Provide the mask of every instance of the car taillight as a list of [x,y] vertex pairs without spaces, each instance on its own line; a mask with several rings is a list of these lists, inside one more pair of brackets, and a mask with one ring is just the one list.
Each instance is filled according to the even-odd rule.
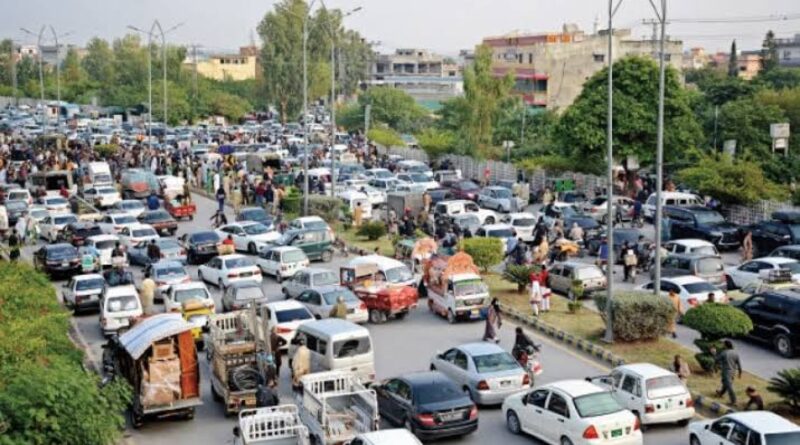
[[598,211],[598,209],[593,207],[593,208],[590,209],[590,213],[597,213]]
[[418,413],[417,418],[420,423],[425,426],[434,426],[436,423],[432,414],[419,414]]
[[280,326],[276,328],[276,332],[279,334],[287,334],[293,332],[293,329],[285,327],[280,327]]
[[485,380],[481,380],[478,384],[477,387],[478,390],[489,390],[489,386],[487,382]]
[[686,399],[685,404],[686,407],[694,407],[694,400],[690,397]]
[[363,302],[362,301],[359,305],[359,309],[362,310],[366,310],[367,308],[366,304]]
[[228,278],[234,278],[238,277],[238,273],[229,273],[228,276]]
[[522,385],[529,385],[530,383],[530,378],[528,374],[526,373],[523,377]]
[[690,306],[695,307],[698,305],[698,300],[695,298],[689,298],[687,301]]
[[655,408],[654,405],[650,404],[646,404],[645,407],[645,413],[653,413],[655,412]]
[[585,439],[599,439],[599,435],[595,426],[591,425],[589,427],[584,430],[582,437]]
[[640,421],[638,417],[636,417],[635,420],[634,427],[634,431],[637,431],[641,429],[641,425]]
[[257,269],[252,272],[254,276],[255,275],[261,275],[261,271],[259,267],[258,269]]
[[473,405],[470,410],[469,417],[470,420],[473,420],[477,418],[478,416],[478,409],[477,405]]

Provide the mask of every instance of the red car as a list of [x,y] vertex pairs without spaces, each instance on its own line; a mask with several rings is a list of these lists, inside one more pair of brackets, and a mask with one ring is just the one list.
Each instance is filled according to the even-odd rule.
[[470,180],[461,180],[451,184],[450,187],[452,194],[455,199],[464,199],[469,200],[476,201],[481,188],[474,182]]

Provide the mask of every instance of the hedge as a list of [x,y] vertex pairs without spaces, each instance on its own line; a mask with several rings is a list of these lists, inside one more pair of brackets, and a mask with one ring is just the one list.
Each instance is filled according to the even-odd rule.
[[716,371],[715,357],[709,352],[712,347],[722,351],[722,338],[744,336],[753,329],[752,321],[743,311],[731,305],[716,303],[706,303],[699,306],[689,309],[683,317],[683,324],[695,330],[702,336],[693,343],[702,351],[694,356],[704,371]]
[[309,215],[315,215],[320,217],[331,225],[335,223],[339,218],[340,211],[342,206],[342,200],[336,197],[320,195],[309,195]]
[[125,424],[123,412],[130,399],[130,389],[123,379],[117,379],[101,389],[99,376],[83,369],[82,362],[83,354],[72,343],[67,335],[70,314],[58,304],[54,288],[47,277],[25,264],[0,261],[0,445],[15,444],[73,444],[102,445],[116,443]]
[[356,233],[359,236],[367,237],[366,238],[371,241],[377,240],[387,234],[387,227],[383,222],[379,221],[366,221],[359,227]]
[[461,243],[460,248],[465,252],[471,256],[476,265],[486,272],[492,267],[502,262],[504,255],[502,241],[498,238],[486,237],[465,238]]
[[[613,323],[612,327],[615,340],[627,342],[647,340],[654,340],[668,333],[669,328],[675,317],[675,309],[669,300],[661,296],[657,296],[647,292],[627,292],[614,295],[612,306]],[[594,295],[594,299],[604,321],[607,322],[607,317],[605,309],[607,304],[607,296],[603,294]]]

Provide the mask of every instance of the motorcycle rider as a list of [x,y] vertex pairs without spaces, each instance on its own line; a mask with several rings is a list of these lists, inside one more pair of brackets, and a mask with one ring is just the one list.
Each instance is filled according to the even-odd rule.
[[540,345],[536,345],[532,339],[524,333],[523,329],[520,327],[516,327],[515,332],[515,338],[514,345],[512,349],[512,355],[519,361],[521,355],[531,347],[537,352],[540,351]]

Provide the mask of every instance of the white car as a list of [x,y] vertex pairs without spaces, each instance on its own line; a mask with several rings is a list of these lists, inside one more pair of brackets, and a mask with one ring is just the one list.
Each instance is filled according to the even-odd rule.
[[123,286],[106,287],[101,301],[100,320],[100,325],[104,335],[108,335],[130,327],[131,319],[139,317],[143,315],[143,311],[137,290],[133,285],[121,285]]
[[40,237],[52,243],[56,242],[63,229],[69,224],[78,222],[78,219],[76,215],[70,213],[64,214],[57,213],[46,217],[39,223]]
[[123,228],[138,225],[139,223],[135,216],[127,213],[120,212],[107,213],[100,221],[98,224],[100,227],[102,232],[108,234],[119,234]]
[[127,199],[117,202],[114,206],[114,208],[121,211],[129,214],[136,218],[147,209],[144,204],[141,200],[131,199]]
[[409,173],[402,173],[397,175],[397,180],[402,184],[417,185],[421,187],[423,191],[428,190],[436,189],[440,187],[440,184],[429,176],[423,173],[415,173],[411,172]]
[[743,287],[749,283],[764,278],[771,271],[781,269],[788,269],[792,275],[792,280],[796,282],[800,281],[800,263],[792,258],[780,257],[762,257],[744,263],[738,266],[728,267],[725,271],[728,277],[728,289],[734,289]]
[[28,216],[34,219],[37,224],[42,224],[41,223],[46,217],[50,215],[50,213],[44,206],[40,205],[35,205],[28,208]]
[[522,212],[520,213],[510,213],[503,218],[503,222],[511,226],[515,230],[517,237],[522,239],[525,242],[534,242],[534,231],[537,221],[536,216],[529,212]]
[[510,240],[518,238],[516,232],[512,226],[508,224],[486,224],[480,227],[473,236],[478,237],[491,237],[500,239],[503,249],[504,254],[508,252],[508,247],[510,243]]
[[291,246],[280,246],[265,249],[260,252],[256,263],[263,273],[274,276],[279,283],[283,281],[283,279],[291,277],[298,271],[309,267],[310,261],[304,252],[299,248]]
[[389,170],[384,168],[373,168],[365,171],[364,176],[368,179],[394,179],[395,175]]
[[499,222],[500,218],[496,212],[489,210],[480,208],[478,204],[472,201],[466,200],[449,200],[439,202],[435,205],[433,213],[435,217],[449,217],[457,214],[466,213],[474,213],[480,220],[482,224],[493,224]]
[[205,284],[200,282],[191,282],[172,285],[163,293],[164,297],[163,301],[165,312],[181,312],[183,304],[190,301],[195,300],[209,309],[213,312],[215,308],[215,302]]
[[[118,235],[104,234],[102,235],[97,235],[87,238],[86,242],[87,246],[94,247],[98,252],[100,256],[100,263],[102,267],[108,267],[112,266],[112,262],[111,253],[115,246],[120,240]],[[127,252],[123,252],[125,259],[125,264],[128,264]]]
[[361,434],[355,437],[348,445],[422,445],[418,438],[405,428],[398,428],[394,429],[387,429]]
[[301,324],[315,320],[313,314],[302,304],[293,300],[272,302],[266,304],[269,320],[269,326],[274,327],[276,333],[285,340],[281,349],[288,350],[288,346],[294,338],[296,334],[296,330]]
[[236,251],[246,251],[247,253],[255,255],[266,245],[280,238],[281,234],[275,230],[271,230],[262,223],[249,221],[243,221],[225,225],[216,230],[220,238],[225,239],[230,235],[233,240]]
[[640,363],[623,365],[613,369],[609,375],[591,378],[592,382],[607,388],[619,404],[638,416],[640,423],[644,425],[667,423],[676,423],[682,426],[686,426],[695,414],[694,402],[691,394],[687,387],[674,373],[650,363]]
[[783,417],[768,411],[748,411],[729,414],[714,420],[706,420],[690,423],[689,428],[689,445],[738,445],[742,444],[751,445],[792,445],[800,443],[800,427]]
[[63,285],[63,301],[65,305],[76,313],[83,309],[90,308],[95,308],[99,306],[100,298],[103,292],[105,285],[105,281],[102,275],[98,274],[85,274],[73,276],[69,281]]
[[506,398],[502,405],[502,412],[506,420],[508,429],[514,434],[527,433],[548,444],[555,445],[643,445],[643,438],[639,422],[634,414],[620,406],[609,391],[599,386],[584,380],[562,380],[538,387],[530,391],[512,395]]
[[70,212],[70,205],[68,200],[60,196],[44,196],[39,199],[40,204],[44,206],[51,214],[66,214]]
[[[604,222],[606,218],[608,208],[607,203],[607,197],[600,196],[582,205],[581,208],[584,212],[599,222]],[[614,210],[616,219],[629,219],[629,215],[634,206],[634,202],[632,199],[622,196],[615,195],[614,200],[615,206]]]
[[128,249],[135,247],[143,243],[149,243],[150,241],[160,238],[157,232],[151,225],[137,223],[122,228],[119,232],[120,243]]
[[222,289],[227,287],[236,282],[251,281],[259,284],[263,281],[261,271],[257,265],[248,256],[237,254],[232,255],[216,256],[207,263],[199,267],[198,272],[198,278],[202,281],[215,285]]
[[496,186],[489,186],[480,190],[477,197],[477,202],[481,207],[494,210],[498,212],[507,213],[521,210],[524,206],[523,201],[513,195],[512,191],[504,187]]
[[84,199],[92,203],[99,208],[107,208],[112,206],[121,201],[121,197],[118,191],[114,187],[106,186],[100,186],[98,187],[94,187],[84,190]]
[[8,201],[16,201],[18,200],[25,201],[29,207],[33,204],[33,200],[29,190],[20,188],[18,189],[12,189],[7,192],[5,200]]
[[675,240],[671,240],[664,245],[664,247],[668,253],[683,254],[710,255],[714,255],[719,256],[719,252],[714,244],[704,240],[698,239],[677,239]]
[[[681,301],[682,311],[681,315],[685,314],[685,312],[706,302],[710,293],[714,294],[715,302],[720,303],[728,302],[726,293],[706,280],[702,278],[692,275],[680,276],[661,278],[660,295],[667,297],[670,291],[674,291],[679,297]],[[638,287],[639,290],[652,292],[654,284],[652,281]]]
[[149,274],[151,278],[155,281],[157,287],[156,298],[163,298],[163,294],[172,286],[191,282],[191,278],[184,266],[181,262],[172,260],[162,260],[155,263],[152,263],[145,267],[145,273]]

